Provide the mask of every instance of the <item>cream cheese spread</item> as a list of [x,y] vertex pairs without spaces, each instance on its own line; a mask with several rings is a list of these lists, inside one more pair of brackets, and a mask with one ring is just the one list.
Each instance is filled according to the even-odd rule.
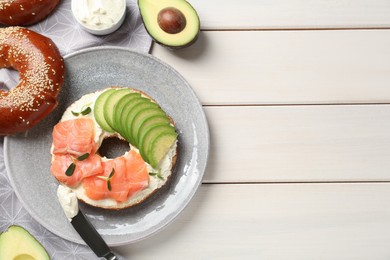
[[76,18],[86,27],[95,30],[99,30],[106,29],[112,27],[119,22],[122,18],[124,14],[126,6],[125,5],[125,1],[121,0],[74,0],[72,3],[72,10]]
[[69,221],[71,221],[73,217],[77,215],[79,210],[78,204],[78,200],[76,195],[77,194],[73,192],[73,190],[65,186],[61,185],[59,185],[57,191],[57,196],[62,207]]

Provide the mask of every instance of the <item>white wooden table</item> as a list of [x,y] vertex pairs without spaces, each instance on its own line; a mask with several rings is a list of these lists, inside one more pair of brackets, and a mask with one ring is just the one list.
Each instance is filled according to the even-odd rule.
[[390,259],[390,0],[277,0],[211,1],[191,0],[201,17],[202,29],[198,42],[189,48],[173,52],[157,45],[153,46],[152,53],[178,70],[191,84],[201,101],[209,121],[211,136],[211,152],[203,183],[194,199],[177,220],[156,235],[138,243],[116,249],[128,259],[355,259]]

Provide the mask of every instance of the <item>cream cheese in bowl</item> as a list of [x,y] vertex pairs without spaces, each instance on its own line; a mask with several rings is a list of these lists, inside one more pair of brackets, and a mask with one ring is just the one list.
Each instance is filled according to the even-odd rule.
[[119,28],[122,24],[125,18],[126,4],[126,0],[72,0],[72,11],[74,16],[81,26],[87,31],[93,34],[100,35],[105,35],[113,32]]

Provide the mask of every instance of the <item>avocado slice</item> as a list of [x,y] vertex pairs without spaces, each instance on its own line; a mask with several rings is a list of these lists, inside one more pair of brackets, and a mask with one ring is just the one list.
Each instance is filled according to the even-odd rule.
[[169,119],[166,116],[165,112],[158,107],[159,108],[152,108],[154,107],[150,108],[144,109],[140,111],[135,115],[131,125],[131,134],[134,141],[134,143],[138,145],[138,132],[142,123],[146,121],[149,118],[155,116],[164,116],[168,121],[169,123]]
[[127,94],[121,98],[115,106],[114,116],[114,120],[115,130],[119,133],[123,133],[122,127],[122,123],[120,120],[120,118],[125,106],[133,100],[141,97],[141,94],[136,92],[128,94]]
[[142,102],[134,106],[133,109],[129,112],[126,122],[127,120],[127,126],[128,126],[125,131],[125,135],[128,139],[129,142],[135,146],[138,147],[138,143],[136,143],[134,138],[132,135],[132,123],[137,113],[145,109],[152,108],[158,109],[158,105],[155,103],[151,102],[149,99],[146,99],[150,101],[145,102]]
[[[141,133],[140,139],[139,150],[140,148],[140,153],[143,159],[150,164],[151,162],[149,156],[149,151],[151,150],[152,146],[151,144],[155,141],[157,137],[163,134],[169,134],[176,135],[175,129],[172,125],[168,125],[163,123],[161,124],[157,124],[149,127],[149,128],[145,130],[145,133]],[[165,149],[167,147],[165,147],[161,149]],[[155,148],[157,147],[152,147]]]
[[131,117],[132,111],[137,104],[151,103],[150,99],[141,96],[131,100],[131,102],[128,102],[124,107],[120,116],[121,130],[120,134],[123,137],[133,145],[135,144],[130,142],[130,137],[127,136],[127,134],[130,130],[128,128],[132,126],[128,123],[128,118]]
[[11,225],[6,232],[1,233],[0,238],[0,259],[5,259],[22,260],[20,259],[29,260],[41,260],[50,259],[49,255],[45,249],[27,230],[20,226],[16,225]]
[[138,0],[138,6],[140,11],[141,17],[147,31],[154,41],[164,46],[175,49],[187,47],[194,43],[197,39],[200,31],[200,24],[199,17],[195,9],[186,0]]
[[166,155],[176,141],[177,139],[177,133],[173,132],[163,132],[163,133],[154,138],[150,145],[148,157],[150,161],[150,164],[153,168],[157,168],[160,163],[162,160]]
[[114,114],[116,110],[116,104],[117,106],[119,100],[126,95],[132,93],[130,89],[128,88],[122,88],[115,91],[108,96],[103,106],[103,112],[105,120],[112,129],[117,130],[115,129],[114,120]]
[[107,90],[106,90],[102,93],[99,96],[95,102],[94,109],[94,115],[95,119],[97,122],[101,127],[103,129],[109,132],[114,132],[114,131],[107,122],[104,116],[104,105],[109,96],[117,90],[116,88],[111,88]]

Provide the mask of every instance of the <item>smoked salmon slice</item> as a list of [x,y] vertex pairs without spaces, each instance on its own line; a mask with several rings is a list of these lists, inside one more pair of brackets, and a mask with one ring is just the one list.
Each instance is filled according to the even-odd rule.
[[[54,155],[51,167],[51,172],[54,177],[59,181],[65,184],[70,187],[77,187],[81,182],[84,178],[95,175],[101,174],[103,171],[103,166],[101,162],[101,157],[95,154],[89,155],[85,160],[79,161],[72,156],[68,154],[66,155]],[[70,177],[66,175],[66,171],[73,162],[76,165],[73,172]]]
[[82,155],[86,153],[94,153],[97,147],[94,141],[94,121],[90,118],[79,118],[71,120],[63,121],[55,125],[53,131],[52,135],[53,139],[53,154],[69,154],[73,155],[78,156]]
[[129,184],[126,179],[126,168],[125,161],[124,157],[117,157],[119,158],[112,159],[108,161],[103,162],[104,171],[101,175],[97,176],[92,176],[84,180],[82,184],[87,196],[92,199],[98,200],[106,198],[110,198],[114,199],[119,202],[127,201],[128,196]]
[[129,192],[129,196],[149,186],[149,173],[146,166],[145,162],[139,153],[138,153],[133,150],[130,150],[125,156],[126,161],[127,177],[128,182],[131,184]]
[[108,198],[114,199],[118,202],[124,202],[133,194],[143,189],[149,185],[149,177],[145,162],[139,154],[132,150],[125,156],[123,156],[103,162],[104,173],[100,176],[96,176],[96,175],[83,179],[82,184],[87,196],[92,199],[97,200]]
[[[106,198],[110,198],[118,202],[125,202],[130,196],[149,186],[149,175],[146,164],[141,155],[133,150],[129,151],[126,155],[118,157],[114,159],[104,160],[96,152],[98,145],[94,140],[94,121],[90,118],[83,117],[75,119],[63,121],[54,126],[52,135],[53,139],[53,155],[51,169],[51,173],[61,182],[70,187],[77,187],[81,183],[87,196],[91,199],[96,200],[101,200]],[[66,174],[69,167],[74,162],[75,167],[70,176]],[[89,155],[81,160],[76,159],[87,154]]]

